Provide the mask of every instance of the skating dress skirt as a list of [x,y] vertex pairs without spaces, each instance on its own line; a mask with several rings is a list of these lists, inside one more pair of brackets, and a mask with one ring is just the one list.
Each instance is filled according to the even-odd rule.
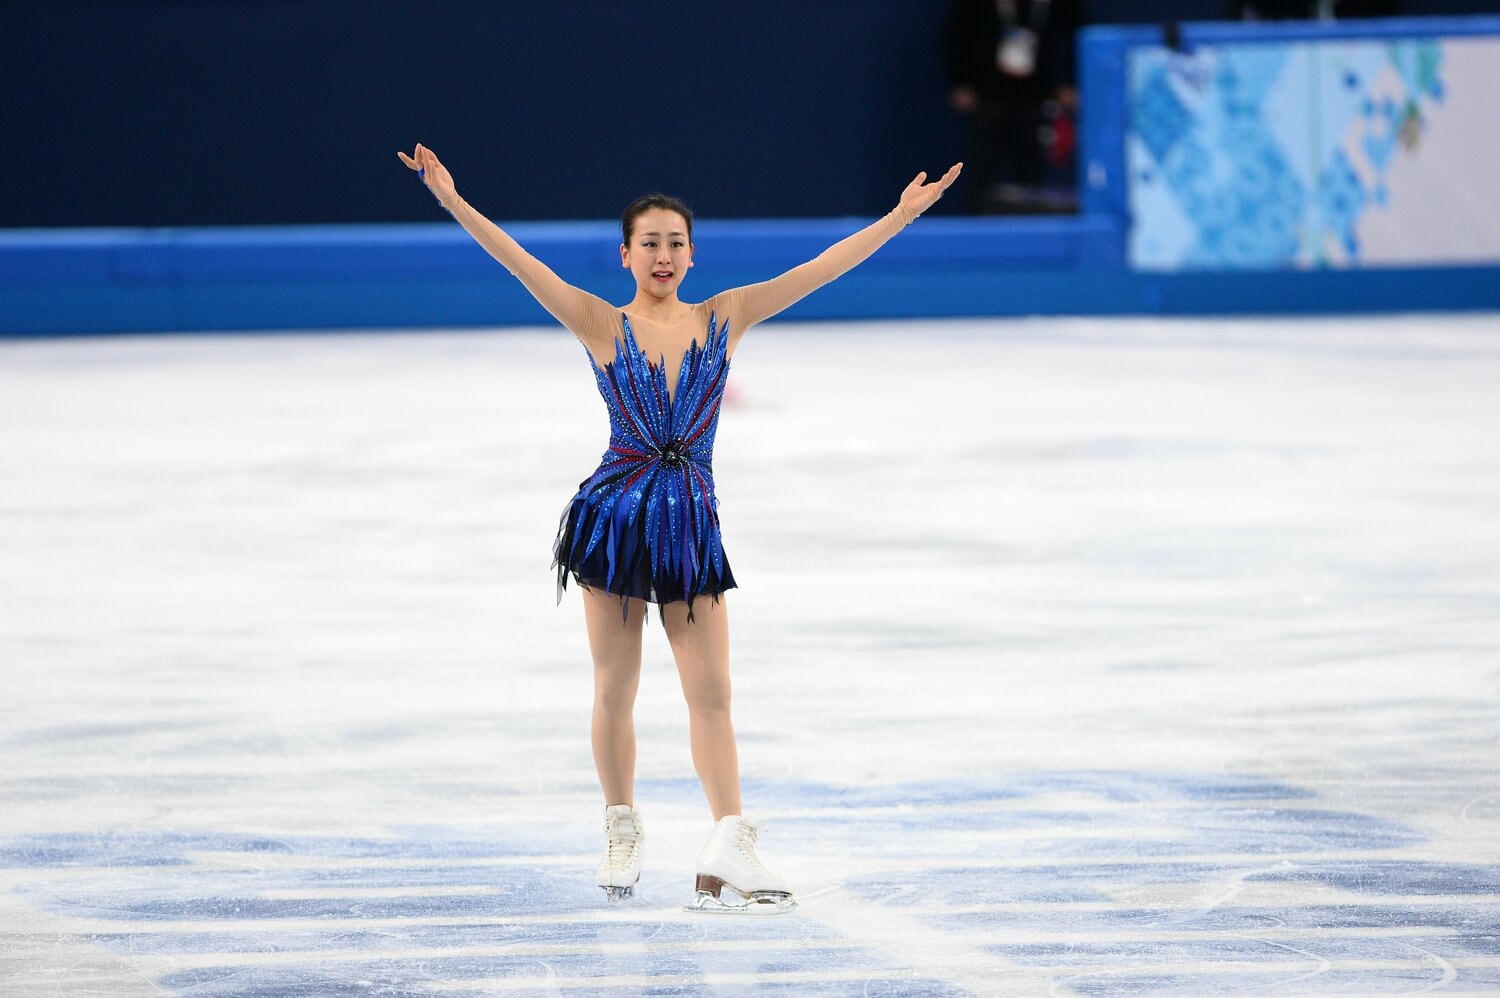
[[601,366],[588,354],[610,420],[611,440],[598,468],[581,485],[564,512],[554,548],[559,600],[570,576],[588,588],[662,604],[687,600],[691,619],[692,601],[698,596],[714,596],[737,585],[723,552],[711,464],[714,440],[729,367],[727,325],[720,328],[711,314],[704,345],[694,341],[682,360],[674,395],[668,393],[664,357],[653,363],[639,350],[628,318],[622,315],[623,337],[615,341],[615,358]]

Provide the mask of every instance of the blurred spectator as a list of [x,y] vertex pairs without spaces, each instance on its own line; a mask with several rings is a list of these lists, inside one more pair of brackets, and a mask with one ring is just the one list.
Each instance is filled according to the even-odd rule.
[[1048,185],[1073,182],[1073,123],[1076,107],[1074,40],[1081,18],[1079,0],[952,0],[943,31],[944,61],[950,85],[949,97],[952,107],[970,121],[971,150],[965,165],[969,210],[975,214],[1059,210],[1056,196],[1048,197]]

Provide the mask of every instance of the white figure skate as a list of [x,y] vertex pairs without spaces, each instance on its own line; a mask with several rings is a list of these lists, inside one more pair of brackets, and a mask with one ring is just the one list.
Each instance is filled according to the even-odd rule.
[[[777,914],[789,912],[797,907],[790,883],[766,870],[756,855],[755,846],[759,824],[731,814],[720,819],[707,843],[699,855],[696,867],[696,898],[685,910],[692,912],[737,914]],[[738,904],[721,900],[721,890],[726,887],[743,899]]]
[[642,848],[644,837],[643,826],[639,814],[631,805],[611,805],[605,809],[605,854],[597,873],[597,884],[605,890],[608,900],[615,903],[634,896],[635,886],[639,879]]

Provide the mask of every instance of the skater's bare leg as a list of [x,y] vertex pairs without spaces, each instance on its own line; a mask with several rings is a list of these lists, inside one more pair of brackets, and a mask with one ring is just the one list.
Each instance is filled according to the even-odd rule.
[[676,662],[689,711],[692,758],[715,819],[742,813],[736,741],[731,718],[727,608],[723,597],[699,597],[693,602],[693,622],[687,621],[688,603],[674,602],[661,606],[662,621]]
[[639,683],[642,652],[642,627],[645,616],[645,603],[632,599],[627,613],[622,620],[621,597],[583,587],[582,592],[589,642],[594,665],[595,691],[591,730],[593,753],[606,805],[633,804],[633,782],[636,759],[636,741],[633,720],[633,708]]

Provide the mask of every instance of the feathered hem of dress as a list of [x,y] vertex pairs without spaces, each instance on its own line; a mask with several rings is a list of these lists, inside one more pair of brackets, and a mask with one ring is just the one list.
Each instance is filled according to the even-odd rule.
[[643,542],[619,546],[614,552],[624,563],[613,567],[607,563],[609,546],[601,545],[588,552],[580,552],[577,544],[574,503],[570,501],[562,516],[553,552],[553,567],[557,573],[557,600],[560,605],[570,577],[581,587],[622,597],[622,619],[628,619],[629,598],[659,605],[685,601],[688,605],[688,621],[694,621],[693,602],[700,597],[710,597],[717,603],[722,593],[737,587],[731,568],[721,554],[718,560],[721,570],[712,561],[703,566],[706,570],[699,578],[700,585],[692,592],[686,592],[682,580],[652,575],[648,550]]
[[[623,591],[618,584],[612,589],[603,584],[602,580],[590,581],[575,571],[559,565],[557,598],[560,605],[570,575],[576,585],[593,591],[621,597],[622,607],[622,620],[628,620],[629,599],[639,599],[648,605],[657,605],[660,619],[662,606],[678,602],[686,602],[688,606],[687,622],[695,622],[693,603],[698,598],[709,598],[719,605],[722,594],[738,586],[732,579],[720,589],[700,592],[687,597],[658,598],[654,590],[644,593],[633,591]],[[649,621],[649,610],[646,617]]]

